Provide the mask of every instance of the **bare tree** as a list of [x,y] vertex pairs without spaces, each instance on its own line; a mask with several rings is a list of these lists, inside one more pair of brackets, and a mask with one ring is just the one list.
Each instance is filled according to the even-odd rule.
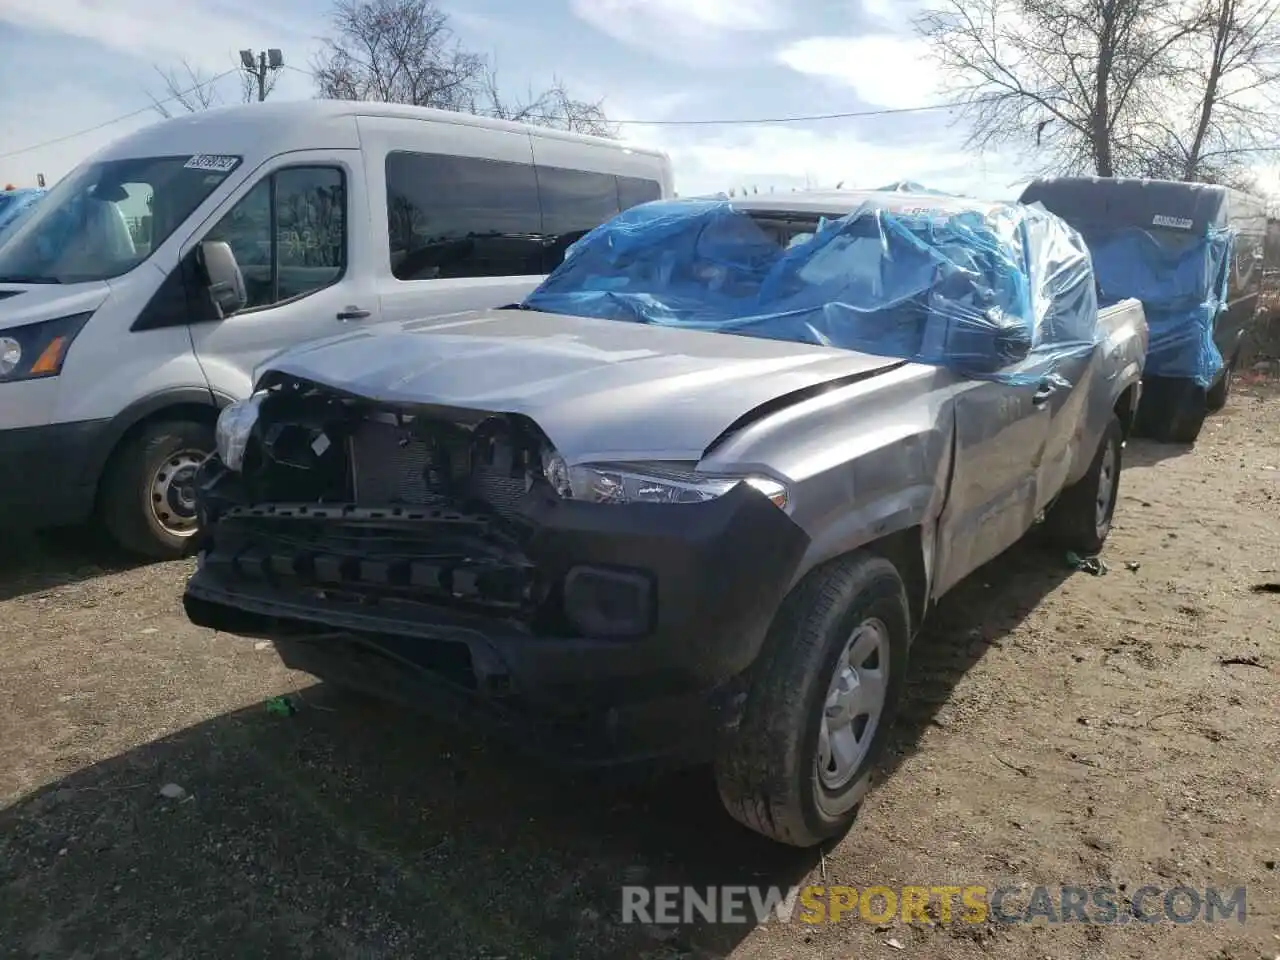
[[451,109],[467,109],[485,78],[485,58],[463,50],[448,25],[448,17],[428,0],[338,0],[331,17],[336,35],[325,40],[323,50],[312,63],[319,94],[321,98],[394,102]]
[[1280,133],[1273,96],[1280,84],[1280,26],[1276,0],[1028,0],[935,0],[936,6],[919,17],[915,24],[953,84],[963,119],[970,125],[970,145],[981,149],[1000,146],[1034,147],[1042,172],[1149,176],[1250,185],[1249,160]]
[[1259,150],[1271,147],[1280,135],[1280,123],[1277,119],[1277,95],[1280,91],[1280,4],[1267,0],[1205,0],[1196,12],[1197,29],[1189,35],[1181,53],[1182,68],[1175,80],[1177,88],[1192,91],[1188,109],[1168,111],[1150,124],[1152,130],[1146,173],[1151,176],[1222,183],[1248,188],[1256,187],[1257,179],[1249,168]]
[[915,26],[932,47],[972,128],[970,145],[981,148],[1011,145],[1036,146],[1046,172],[1089,172],[1108,177],[1131,171],[1142,154],[1135,135],[1158,110],[1160,88],[1178,71],[1174,48],[1202,25],[1195,18],[1174,18],[1163,0],[940,0],[939,5],[918,17]]
[[406,103],[475,113],[606,136],[616,136],[615,128],[608,121],[602,103],[574,100],[558,79],[546,90],[515,102],[500,95],[496,74],[485,56],[464,50],[449,25],[447,15],[430,0],[337,0],[332,15],[333,35],[324,41],[324,48],[311,64],[320,98]]
[[[184,59],[180,61],[181,69],[172,68],[165,70],[155,67],[163,82],[162,95],[149,94],[155,110],[163,117],[168,118],[184,112],[193,113],[223,105],[223,100],[217,88],[217,81],[226,74],[212,75],[192,66],[188,60]],[[249,103],[258,101],[258,87],[257,74],[243,66],[237,56],[236,61],[241,82],[241,102]],[[278,77],[278,71],[268,71],[265,82],[265,90],[268,97],[275,87]]]
[[496,70],[487,70],[479,93],[470,106],[470,111],[502,119],[599,136],[614,138],[618,136],[618,128],[608,120],[602,99],[592,102],[578,100],[571,97],[562,81],[555,77],[551,86],[536,95],[531,89],[523,100],[511,101],[504,99],[498,86]]
[[206,74],[192,65],[184,58],[181,62],[181,71],[172,67],[167,71],[155,66],[156,71],[164,82],[162,98],[149,93],[154,108],[162,117],[169,118],[176,113],[202,111],[220,103],[215,83],[216,77]]

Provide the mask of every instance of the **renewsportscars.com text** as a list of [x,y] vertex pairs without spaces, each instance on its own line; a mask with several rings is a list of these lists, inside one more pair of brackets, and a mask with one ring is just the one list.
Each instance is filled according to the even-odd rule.
[[1246,922],[1246,888],[1205,888],[1144,886],[1125,891],[1107,885],[1017,886],[865,886],[809,886],[788,888],[747,886],[695,887],[663,886],[626,886],[622,888],[622,922],[647,924],[796,922],[814,924],[847,922],[958,923],[1074,923],[1095,924],[1220,922],[1230,920]]

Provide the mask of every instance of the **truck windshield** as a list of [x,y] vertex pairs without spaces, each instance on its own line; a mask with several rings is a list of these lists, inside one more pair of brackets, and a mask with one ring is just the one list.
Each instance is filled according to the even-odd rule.
[[0,282],[71,283],[110,279],[124,274],[143,262],[226,178],[240,162],[239,157],[176,156],[114,160],[84,165],[58,183],[0,244]]

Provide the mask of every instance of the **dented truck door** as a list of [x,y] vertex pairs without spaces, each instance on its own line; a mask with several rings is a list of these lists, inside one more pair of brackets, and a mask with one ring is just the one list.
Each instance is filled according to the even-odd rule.
[[[961,385],[954,399],[955,457],[949,497],[939,522],[938,558],[932,594],[936,597],[1020,539],[1033,522],[1037,512],[1039,472],[1048,439],[1051,416],[1048,398],[1053,394],[1044,381],[1038,379],[1024,386],[975,380]],[[1033,364],[1021,364],[1031,373]]]

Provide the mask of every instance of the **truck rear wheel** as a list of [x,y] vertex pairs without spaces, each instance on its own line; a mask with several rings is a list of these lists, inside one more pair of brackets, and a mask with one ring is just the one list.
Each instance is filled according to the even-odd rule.
[[175,559],[185,555],[198,529],[193,485],[196,468],[214,448],[214,436],[211,427],[192,421],[170,421],[150,424],[116,451],[104,478],[100,508],[103,522],[114,539],[127,551],[146,558],[160,560]]
[[1233,357],[1224,367],[1221,377],[1208,391],[1206,397],[1206,405],[1208,412],[1215,413],[1222,410],[1226,405],[1230,395],[1236,359]]
[[1123,430],[1119,417],[1113,414],[1088,471],[1083,478],[1065,490],[1050,510],[1045,520],[1046,529],[1050,536],[1065,548],[1084,554],[1094,554],[1101,550],[1109,534],[1118,495],[1123,453]]
[[721,801],[735,819],[758,833],[785,844],[807,848],[848,831],[870,786],[871,770],[887,736],[904,681],[910,635],[909,605],[902,578],[890,561],[868,553],[855,553],[820,567],[801,581],[781,605],[755,668],[740,725],[724,742],[714,764]]

